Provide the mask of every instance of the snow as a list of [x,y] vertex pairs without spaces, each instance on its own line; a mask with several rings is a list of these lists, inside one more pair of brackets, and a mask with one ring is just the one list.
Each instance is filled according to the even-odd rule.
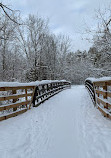
[[89,80],[93,82],[104,81],[110,81],[111,79],[111,77],[106,77],[96,78],[92,78],[90,77],[85,80]]
[[94,107],[89,95],[87,91],[84,86],[72,86],[72,88],[65,90],[61,92],[42,104],[37,108],[33,108],[25,113],[16,117],[0,122],[0,158],[59,158],[111,158],[111,121],[108,119],[103,117],[101,113]]
[[[66,80],[41,80],[43,81],[38,81],[26,83],[14,82],[0,82],[0,87],[12,87],[25,86],[35,86],[44,84],[48,84],[56,82],[66,82]],[[69,83],[70,83],[70,82],[69,81]]]

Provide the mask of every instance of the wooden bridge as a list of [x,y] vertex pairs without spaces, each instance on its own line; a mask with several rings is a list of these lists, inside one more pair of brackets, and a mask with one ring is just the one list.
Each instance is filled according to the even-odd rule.
[[[23,157],[32,158],[63,158],[75,158],[73,157],[82,158],[103,158],[107,157],[110,158],[111,152],[110,148],[111,144],[111,123],[110,119],[111,91],[111,80],[101,80],[101,81],[90,79],[85,80],[85,85],[75,85],[70,86],[70,82],[62,81],[52,81],[29,84],[17,84],[13,83],[9,85],[3,84],[5,85],[0,88],[2,95],[0,98],[1,102],[5,104],[0,106],[0,112],[1,120],[8,119],[0,122],[0,158],[25,158]],[[34,105],[39,107],[34,109]],[[102,112],[105,117],[101,116]],[[18,115],[24,112],[24,114]],[[38,105],[41,103],[43,103],[39,106]],[[51,98],[48,100],[46,99]]]
[[[0,121],[13,117],[25,112],[31,108],[32,107],[36,107],[42,103],[46,100],[65,89],[70,87],[71,85],[71,83],[67,81],[50,81],[47,83],[39,83],[37,86],[36,83],[31,85],[25,84],[20,84],[15,86],[11,85],[11,86],[8,85],[0,87],[0,91],[2,95],[1,97],[0,95],[0,101],[4,103],[5,105],[1,105],[0,108],[1,115],[0,116]],[[85,84],[85,85],[88,90],[94,105],[95,106],[102,112],[105,117],[111,118],[111,80],[98,80],[86,79]],[[6,104],[5,103],[6,100]]]

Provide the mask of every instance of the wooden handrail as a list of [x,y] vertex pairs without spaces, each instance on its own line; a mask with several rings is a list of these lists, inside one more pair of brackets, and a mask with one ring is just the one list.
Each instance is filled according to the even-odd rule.
[[[29,93],[27,94],[18,94],[6,96],[0,97],[0,101],[3,101],[13,99],[24,98],[22,97],[32,96],[33,93]],[[27,99],[26,98],[26,100],[27,100]]]
[[[0,112],[2,112],[2,114],[0,114],[0,121],[7,119],[11,117],[16,116],[19,114],[23,113],[30,109],[31,107],[35,107],[39,105],[45,101],[46,100],[58,93],[64,89],[70,86],[70,82],[64,81],[53,81],[51,82],[42,84],[27,86],[19,85],[21,86],[12,86],[0,87],[0,93],[5,95],[0,96],[0,100],[1,104],[0,108]],[[7,101],[7,105],[6,103]],[[8,110],[8,114],[7,112]]]
[[93,81],[89,79],[87,79],[86,78],[85,85],[88,90],[90,94],[91,95],[92,95],[90,91],[92,85],[93,87],[93,95],[94,93],[93,101],[97,108],[102,112],[105,117],[111,118],[111,80],[102,80],[101,82],[101,79],[97,81],[98,80],[93,80]]
[[5,91],[14,90],[27,89],[31,89],[32,87],[32,89],[36,86],[19,86],[15,87],[0,87],[0,91]]

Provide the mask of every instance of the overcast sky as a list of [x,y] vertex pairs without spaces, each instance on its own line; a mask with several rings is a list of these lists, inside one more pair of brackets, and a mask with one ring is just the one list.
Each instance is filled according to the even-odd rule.
[[11,5],[12,8],[20,10],[23,17],[26,17],[29,13],[36,14],[38,13],[41,16],[45,18],[49,18],[49,25],[52,32],[56,34],[62,33],[69,36],[72,40],[73,46],[73,51],[75,51],[79,49],[82,50],[88,50],[91,45],[92,44],[85,40],[82,40],[82,36],[84,39],[84,35],[81,33],[84,33],[86,27],[95,28],[97,24],[97,23],[95,20],[95,10],[100,9],[98,8],[108,7],[111,2],[111,0],[2,0],[2,1],[4,4]]

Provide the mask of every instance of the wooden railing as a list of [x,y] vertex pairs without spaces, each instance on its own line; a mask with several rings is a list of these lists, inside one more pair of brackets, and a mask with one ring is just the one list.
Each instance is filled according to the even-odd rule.
[[98,109],[102,112],[105,117],[111,118],[111,80],[96,80],[98,79],[94,80],[86,79],[85,84],[85,85],[88,90],[93,101],[94,105],[96,105]]
[[64,89],[70,86],[71,85],[70,82],[63,81],[65,82],[55,82],[48,84],[44,84],[36,87],[35,90],[32,102],[34,107],[35,107],[42,103],[46,100],[58,93]]
[[7,87],[0,87],[0,94],[1,92],[2,96],[0,96],[0,121],[7,119],[11,117],[13,117],[25,112],[30,109],[30,108],[34,106],[35,107],[39,105],[43,102],[64,89],[70,86],[70,82],[64,81],[55,81],[57,82],[52,82],[43,84],[27,86],[21,86],[13,87],[15,86]]
[[87,79],[85,82],[85,86],[87,89],[91,98],[94,105],[94,107],[96,103],[95,102],[95,95],[93,83],[91,80]]

